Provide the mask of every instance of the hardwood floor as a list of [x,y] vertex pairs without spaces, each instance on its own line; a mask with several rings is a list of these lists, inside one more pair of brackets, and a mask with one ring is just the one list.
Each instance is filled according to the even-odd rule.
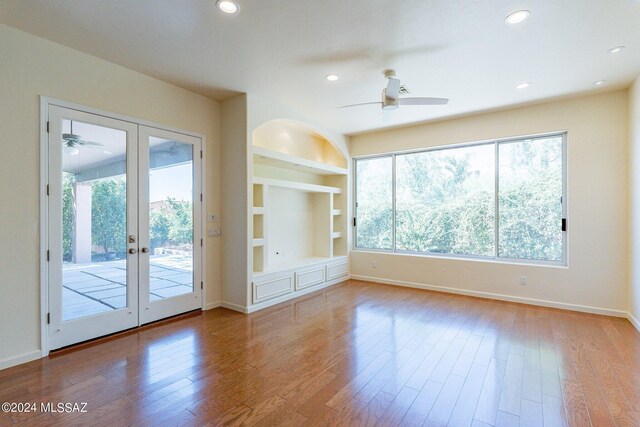
[[[355,281],[351,281],[250,315],[219,309],[163,324],[27,364],[0,371],[0,402],[36,402],[39,410],[33,413],[0,413],[0,425],[294,425],[511,426],[640,426],[640,335],[627,320]],[[41,402],[87,402],[87,413],[47,413],[39,411]]]

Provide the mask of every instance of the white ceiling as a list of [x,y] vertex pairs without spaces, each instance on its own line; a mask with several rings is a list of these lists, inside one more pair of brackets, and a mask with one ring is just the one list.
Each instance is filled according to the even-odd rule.
[[[215,0],[0,0],[0,22],[220,100],[242,91],[270,98],[337,131],[349,134],[577,94],[627,87],[640,72],[640,0],[238,0],[242,8],[238,15],[226,16],[215,8]],[[450,97],[448,106],[407,106],[382,117],[377,106],[337,110],[340,105],[379,100],[380,92],[386,83],[381,71],[392,67],[413,96]],[[504,23],[505,16],[521,8],[532,11],[529,20],[512,27]],[[340,74],[340,80],[331,84],[323,78],[326,73]],[[606,50],[619,44],[628,47],[616,56]],[[533,84],[526,90],[515,90],[515,84],[526,80]],[[609,83],[597,89],[592,84],[603,78]]]

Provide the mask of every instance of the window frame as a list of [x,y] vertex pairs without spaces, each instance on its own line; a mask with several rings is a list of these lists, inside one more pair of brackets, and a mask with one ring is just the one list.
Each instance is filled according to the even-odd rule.
[[[568,130],[550,132],[453,144],[452,144],[359,156],[353,156],[353,195],[352,207],[354,213],[352,226],[352,250],[358,252],[370,252],[427,257],[463,260],[469,260],[513,264],[523,264],[568,267],[568,211],[567,207],[568,155],[567,148]],[[495,216],[494,221],[494,249],[493,256],[445,253],[438,253],[398,250],[396,246],[396,156],[401,155],[414,154],[468,147],[480,146],[483,145],[494,145],[494,172],[495,176],[494,193]],[[561,137],[562,173],[562,191],[561,202],[562,218],[565,222],[566,226],[562,233],[562,251],[561,260],[542,260],[526,258],[513,258],[499,256],[499,225],[500,219],[499,200],[500,183],[499,168],[499,148],[501,144],[522,142],[528,140],[544,139],[555,137]],[[357,247],[358,210],[357,175],[358,161],[367,160],[391,157],[392,171],[392,249]]]

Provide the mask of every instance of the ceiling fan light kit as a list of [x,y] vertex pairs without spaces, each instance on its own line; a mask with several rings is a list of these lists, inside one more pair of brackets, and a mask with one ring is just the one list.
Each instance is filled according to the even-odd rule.
[[64,153],[69,156],[74,156],[79,154],[79,150],[76,146],[70,145],[65,145],[63,149]]
[[382,109],[385,111],[390,111],[398,109],[398,100],[388,99],[390,98],[384,98],[383,100],[383,104]]

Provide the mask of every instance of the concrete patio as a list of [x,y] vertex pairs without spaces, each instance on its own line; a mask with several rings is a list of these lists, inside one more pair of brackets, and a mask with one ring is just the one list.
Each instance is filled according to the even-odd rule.
[[[63,319],[66,321],[126,307],[126,260],[116,260],[96,263],[77,264],[65,263],[63,267]],[[154,301],[191,292],[193,288],[192,257],[176,255],[151,255],[150,260],[150,300]]]

